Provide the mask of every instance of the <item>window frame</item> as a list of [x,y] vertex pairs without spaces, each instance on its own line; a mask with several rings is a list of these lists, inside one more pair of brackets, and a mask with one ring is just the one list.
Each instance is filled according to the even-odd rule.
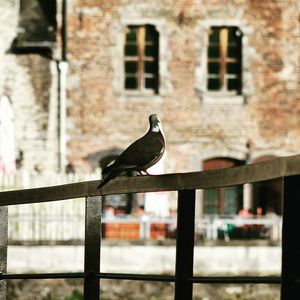
[[[124,75],[123,88],[125,92],[131,93],[155,95],[159,94],[159,33],[153,24],[130,25],[129,23],[125,28],[123,32],[123,53]],[[130,88],[126,87],[126,79],[131,77],[137,77],[136,81],[137,85],[136,88]],[[137,67],[136,73],[126,73],[126,63],[131,63],[136,63]],[[126,35],[130,32],[130,28],[136,30],[136,42],[131,42],[127,40]],[[136,55],[126,55],[126,46],[133,46],[136,45]],[[152,62],[154,66],[154,72],[147,72],[144,65],[148,62]],[[155,47],[154,55],[148,55],[144,52],[147,46],[151,46]],[[153,40],[147,42],[147,30],[152,30],[154,35]],[[147,78],[153,78],[153,88],[148,88],[146,82]],[[136,74],[136,76],[129,76],[133,74]]]
[[[197,64],[195,70],[195,92],[203,104],[212,105],[243,105],[247,104],[247,99],[253,96],[255,92],[253,73],[251,71],[253,64],[254,54],[257,50],[252,46],[250,38],[255,29],[243,19],[227,18],[210,18],[199,21],[196,29],[197,35],[197,40],[196,47],[198,54]],[[242,34],[241,47],[241,92],[239,95],[231,92],[209,91],[207,88],[207,57],[208,37],[208,33],[211,27],[223,27],[223,26],[239,28]]]
[[[208,32],[207,59],[207,88],[208,92],[213,93],[219,93],[233,95],[241,95],[242,87],[242,34],[240,29],[236,26],[211,26]],[[210,79],[218,79],[220,87],[219,89],[213,89],[209,88],[209,84]],[[237,53],[236,57],[229,57],[229,47],[231,46],[237,49]],[[236,65],[238,69],[235,73],[229,73],[228,67],[231,62]],[[209,71],[209,66],[212,66],[214,64],[219,66],[218,73],[214,73]],[[231,79],[236,80],[238,86],[232,89],[229,88],[229,82]],[[214,48],[217,49],[218,54],[215,57],[209,56],[210,50]],[[230,34],[234,31],[237,36],[236,41],[230,41]],[[216,38],[217,36],[217,41],[210,40],[210,38],[214,33]]]
[[[162,102],[166,96],[170,96],[173,91],[173,87],[169,68],[171,58],[169,46],[169,38],[170,32],[164,18],[128,18],[128,14],[121,16],[120,22],[111,27],[110,36],[115,37],[115,41],[112,50],[112,66],[114,71],[114,75],[112,83],[113,90],[119,101],[130,101],[145,102],[149,101]],[[124,53],[124,31],[127,26],[132,25],[143,25],[148,24],[154,26],[159,36],[158,63],[158,76],[159,80],[158,85],[158,90],[157,95],[150,91],[150,93],[146,91],[144,92],[124,89],[124,65],[123,61]]]

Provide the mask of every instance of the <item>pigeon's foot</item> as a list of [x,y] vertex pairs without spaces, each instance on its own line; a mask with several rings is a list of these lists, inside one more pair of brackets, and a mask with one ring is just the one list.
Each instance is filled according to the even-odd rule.
[[151,176],[151,174],[150,174],[145,170],[142,171],[138,171],[138,173],[142,176],[146,176],[144,175]]

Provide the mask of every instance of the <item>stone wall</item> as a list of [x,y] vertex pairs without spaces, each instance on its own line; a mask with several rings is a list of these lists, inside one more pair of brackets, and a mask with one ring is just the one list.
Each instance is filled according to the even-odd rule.
[[0,95],[5,95],[10,99],[14,111],[15,125],[16,155],[18,158],[20,150],[24,154],[22,164],[25,169],[32,170],[36,167],[40,169],[51,170],[57,170],[57,78],[56,63],[52,60],[37,54],[16,54],[12,52],[12,44],[17,35],[18,30],[19,10],[19,1],[15,0],[0,0],[0,9],[3,12],[0,17],[1,24],[0,35]]
[[[39,299],[41,296],[45,299],[55,299],[78,300],[83,298],[83,281],[79,279],[72,279],[62,280],[57,279],[53,280],[21,280],[10,280],[8,287],[8,299],[23,300]],[[106,279],[101,281],[100,287],[101,289],[101,299],[110,300],[117,300],[121,299],[134,300],[146,299],[165,300],[174,300],[174,284],[167,282],[151,282],[119,280],[108,280]],[[228,300],[257,300],[269,300],[280,299],[280,285],[252,284],[231,285],[201,284],[195,284],[193,287],[193,300],[213,300],[217,299]]]
[[[238,246],[229,244],[221,246],[214,245],[210,246],[195,246],[194,251],[194,274],[203,275],[220,275],[228,274],[243,275],[241,274],[279,275],[281,271],[281,250],[280,246],[262,246],[254,244],[250,245],[240,243]],[[103,243],[101,247],[101,272],[126,273],[170,274],[175,272],[175,246],[159,245],[131,245],[127,243],[121,244],[111,245]],[[18,246],[10,245],[8,248],[8,271],[13,273],[40,272],[79,272],[83,271],[84,252],[84,246],[59,245],[47,246]],[[20,257],[24,258],[22,260],[18,259]]]
[[[279,275],[281,267],[281,247],[251,246],[242,246],[234,247],[227,246],[203,247],[195,246],[194,275],[226,276],[247,275]],[[101,272],[161,274],[174,274],[175,264],[175,247],[166,246],[132,245],[127,244],[122,246],[118,245],[113,246],[101,245]],[[83,272],[83,246],[35,246],[31,247],[17,246],[9,246],[9,267],[11,272]],[[43,295],[44,297],[62,299],[82,299],[83,280],[57,280],[28,280],[24,281],[14,280],[8,281],[8,299],[24,300]],[[119,280],[106,280],[101,280],[101,298],[110,300],[119,299],[157,299],[165,300],[174,298],[174,284],[163,282],[151,282]],[[280,298],[280,285],[258,284],[235,284],[227,285],[193,284],[193,299],[220,299],[224,300],[245,299],[253,299],[268,300]],[[18,259],[23,256],[22,260]]]

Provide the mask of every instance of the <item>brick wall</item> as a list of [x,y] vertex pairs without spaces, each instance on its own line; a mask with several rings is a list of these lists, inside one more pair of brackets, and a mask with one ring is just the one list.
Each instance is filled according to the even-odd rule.
[[[111,1],[73,0],[68,3],[69,66],[68,79],[68,103],[67,112],[68,160],[74,164],[77,170],[91,170],[91,164],[85,158],[92,155],[99,158],[102,153],[114,148],[124,148],[146,131],[148,124],[148,115],[156,111],[162,120],[167,140],[168,157],[165,163],[165,172],[201,170],[203,160],[212,157],[228,157],[244,159],[247,151],[246,142],[252,140],[251,156],[253,160],[264,155],[290,155],[298,152],[300,140],[299,97],[297,93],[299,86],[299,5],[296,0],[286,1],[244,1],[240,0],[224,1],[220,0],[212,1],[186,0],[151,1],[125,0]],[[0,51],[0,92],[10,97],[15,113],[17,151],[24,151],[24,167],[31,169],[38,165],[47,170],[57,170],[58,123],[57,70],[55,61],[36,55],[17,55],[8,52],[10,46],[17,33],[19,0],[7,0],[0,3],[1,8]],[[207,25],[226,25],[239,26],[243,32],[243,86],[242,101],[236,103],[230,99],[205,99],[205,61],[206,51],[205,40]],[[154,23],[160,35],[160,94],[154,97],[144,96],[129,97],[122,92],[122,30],[127,23]]]
[[[166,171],[188,171],[201,169],[202,159],[215,156],[227,156],[240,159],[245,158],[247,141],[252,140],[252,158],[267,154],[286,155],[298,152],[300,142],[299,129],[299,104],[297,92],[299,85],[299,8],[296,1],[152,1],[88,1],[78,0],[71,3],[69,10],[69,57],[70,61],[69,94],[68,157],[79,168],[88,168],[84,159],[87,155],[118,146],[124,148],[147,129],[147,118],[150,113],[157,112],[163,123],[167,139],[168,158],[166,162]],[[160,61],[165,64],[169,88],[165,94],[157,97],[124,97],[116,85],[120,70],[116,61],[120,63],[120,32],[125,20],[151,20],[165,27],[164,43],[167,47],[165,55]],[[206,23],[217,24],[231,24],[236,24],[244,29],[243,103],[234,103],[230,100],[206,102],[198,84],[204,68],[201,56],[206,51],[201,40],[201,26]]]

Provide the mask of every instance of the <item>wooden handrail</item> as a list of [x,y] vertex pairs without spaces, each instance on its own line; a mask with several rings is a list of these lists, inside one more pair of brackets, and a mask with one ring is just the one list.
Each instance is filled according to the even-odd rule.
[[96,188],[100,181],[89,181],[70,184],[39,188],[0,192],[0,206],[63,200],[101,195],[147,192],[168,191],[172,191],[231,186],[269,180],[282,177],[300,174],[300,154],[295,156],[283,157],[271,160],[253,164],[225,169],[185,173],[178,173],[149,176],[139,176],[127,178],[118,178],[108,183],[101,191]]

